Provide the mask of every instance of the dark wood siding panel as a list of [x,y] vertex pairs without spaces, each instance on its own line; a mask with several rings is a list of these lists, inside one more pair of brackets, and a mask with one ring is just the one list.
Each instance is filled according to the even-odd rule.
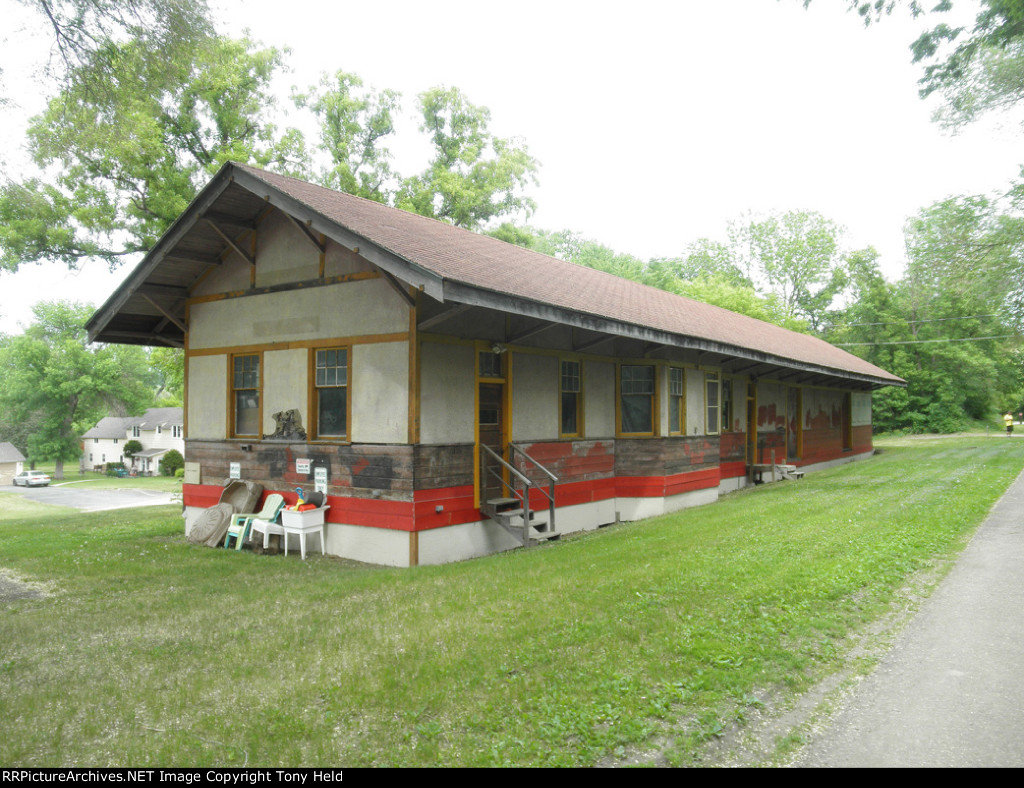
[[719,457],[721,463],[740,462],[744,462],[746,450],[745,445],[746,433],[742,432],[724,432],[719,439]]
[[474,446],[470,444],[453,444],[451,445],[418,445],[413,447],[415,490],[444,489],[474,484]]
[[[413,447],[382,445],[353,445],[335,446],[262,442],[208,441],[186,440],[186,461],[201,463],[201,484],[222,484],[230,475],[230,462],[240,463],[242,478],[258,482],[269,490],[289,490],[299,485],[311,491],[315,482],[312,470],[309,475],[296,473],[296,459],[310,459],[312,468],[325,465],[328,469],[328,494],[412,501]],[[250,444],[253,450],[247,451],[241,448]]]
[[615,476],[622,477],[668,476],[698,470],[713,468],[719,466],[720,442],[719,436],[692,436],[657,439],[635,440],[623,439],[616,441]]
[[[533,459],[558,477],[559,483],[568,483],[611,478],[615,471],[615,462],[616,440],[598,440],[592,441],[582,440],[580,441],[552,441],[516,444]],[[544,482],[541,474],[528,473],[529,477],[540,483]],[[527,468],[529,464],[523,464],[519,467]]]

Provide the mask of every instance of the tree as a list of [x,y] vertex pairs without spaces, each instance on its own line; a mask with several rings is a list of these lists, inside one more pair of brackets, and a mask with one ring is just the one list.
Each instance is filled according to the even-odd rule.
[[832,316],[828,339],[907,380],[907,390],[882,390],[875,395],[874,425],[879,430],[956,431],[972,420],[990,419],[994,408],[1017,408],[1024,386],[1024,369],[1021,365],[1019,298],[1020,285],[1009,275],[1021,253],[1018,220],[986,197],[959,197],[937,203],[919,212],[906,226],[908,262],[906,274],[897,283],[886,282],[878,270],[877,255],[870,249],[848,254],[846,266],[849,279],[848,304]]
[[377,91],[365,88],[362,80],[355,74],[339,71],[331,78],[324,76],[318,86],[293,97],[297,106],[309,108],[315,116],[320,130],[321,148],[330,156],[331,166],[319,179],[323,185],[382,203],[391,204],[397,184],[390,165],[391,153],[381,142],[395,133],[393,117],[399,107],[400,94],[391,90]]
[[165,62],[210,37],[213,32],[206,0],[20,0],[22,4],[37,11],[44,26],[51,32],[56,62],[51,62],[50,73],[66,87],[70,86],[73,74],[86,64],[99,62],[110,53],[112,43],[133,38],[143,43],[148,59],[157,62]]
[[180,452],[174,449],[170,449],[164,454],[159,463],[160,473],[165,476],[173,476],[177,470],[184,467],[184,459]]
[[29,125],[29,148],[42,174],[25,182],[0,185],[0,266],[14,272],[25,262],[59,260],[73,267],[83,258],[96,257],[115,267],[124,256],[148,250],[195,196],[202,183],[228,159],[284,169],[301,168],[305,158],[303,139],[293,129],[281,135],[267,117],[273,102],[268,86],[284,55],[275,49],[257,49],[252,42],[210,38],[168,60],[153,60],[145,38],[105,46],[96,56],[73,68],[72,80]]
[[154,377],[154,392],[153,399],[156,407],[183,407],[184,385],[184,351],[178,348],[158,347],[148,349],[147,354],[149,365]]
[[[985,112],[1002,110],[1017,106],[1024,96],[1024,0],[977,0],[978,9],[973,28],[951,24],[943,18],[911,44],[913,62],[925,65],[920,91],[923,98],[936,93],[942,97],[946,106],[936,117],[946,125],[955,128],[972,122]],[[929,8],[914,0],[901,3],[896,0],[847,0],[848,7],[860,15],[865,24],[870,24],[891,13],[900,5],[904,5],[912,16],[947,14],[955,8],[952,0],[941,0]],[[813,0],[804,0],[805,8]]]
[[143,446],[138,440],[132,439],[126,442],[123,446],[123,454],[131,460],[133,459],[135,455],[143,451]]
[[83,325],[94,309],[90,306],[57,302],[37,304],[33,309],[36,320],[22,335],[6,338],[0,348],[0,410],[19,420],[38,419],[37,430],[28,437],[27,448],[31,460],[51,459],[56,461],[55,478],[63,478],[63,462],[77,459],[81,453],[79,436],[106,414],[112,404],[119,403],[129,410],[140,411],[150,402],[151,393],[146,383],[147,368],[142,348],[128,346],[87,347]]
[[470,229],[480,229],[494,219],[521,212],[529,215],[535,208],[534,201],[523,194],[525,188],[536,181],[538,164],[521,141],[497,137],[489,131],[490,113],[488,108],[471,104],[457,88],[437,87],[420,94],[421,130],[429,135],[434,151],[433,158],[423,173],[405,179],[396,198],[397,207]]
[[746,262],[747,276],[762,294],[775,296],[785,318],[805,321],[816,331],[821,327],[827,310],[846,284],[839,241],[841,231],[838,226],[817,213],[791,211],[781,215],[771,215],[736,229]]

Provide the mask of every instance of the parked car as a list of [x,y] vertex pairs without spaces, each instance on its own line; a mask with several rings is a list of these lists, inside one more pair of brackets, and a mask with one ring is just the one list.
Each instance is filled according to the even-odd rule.
[[15,486],[20,485],[28,487],[49,485],[51,481],[50,475],[42,471],[34,470],[25,471],[13,477],[13,483]]

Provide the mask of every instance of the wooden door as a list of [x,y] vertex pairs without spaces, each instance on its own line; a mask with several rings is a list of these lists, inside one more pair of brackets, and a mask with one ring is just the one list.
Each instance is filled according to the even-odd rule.
[[746,425],[746,461],[748,466],[759,463],[757,455],[757,425],[756,402],[756,388],[754,384],[748,384]]
[[[504,383],[479,383],[478,401],[478,433],[480,446],[486,446],[505,460],[504,429]],[[481,461],[480,496],[481,502],[495,498],[508,497],[507,492],[499,480],[489,473],[485,475],[483,469],[489,466],[493,469],[496,464],[492,459],[490,463],[485,461],[486,453],[481,451]]]
[[802,415],[802,391],[795,387],[790,387],[788,391],[787,422],[787,442],[786,461],[791,462],[800,458],[801,451]]

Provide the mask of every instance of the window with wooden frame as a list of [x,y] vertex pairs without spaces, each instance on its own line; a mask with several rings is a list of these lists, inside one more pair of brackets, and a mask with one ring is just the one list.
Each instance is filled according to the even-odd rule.
[[684,435],[686,430],[685,411],[685,374],[683,369],[674,367],[669,369],[669,435]]
[[620,370],[620,430],[622,434],[650,435],[654,432],[655,366],[647,366],[621,365]]
[[502,358],[503,354],[494,352],[488,350],[478,352],[478,377],[485,379],[503,379],[504,377]]
[[346,439],[348,435],[348,407],[349,369],[347,348],[316,349],[314,356],[314,397],[313,410],[315,414],[315,437],[319,439]]
[[718,434],[720,430],[720,420],[721,416],[720,397],[719,378],[718,373],[706,372],[705,377],[706,434]]
[[560,371],[560,435],[564,437],[576,437],[582,435],[582,390],[581,363],[577,361],[562,361]]
[[232,437],[258,437],[260,433],[260,354],[232,356],[232,375],[231,396],[232,418]]
[[721,428],[723,432],[733,430],[733,380],[723,378],[721,382]]

